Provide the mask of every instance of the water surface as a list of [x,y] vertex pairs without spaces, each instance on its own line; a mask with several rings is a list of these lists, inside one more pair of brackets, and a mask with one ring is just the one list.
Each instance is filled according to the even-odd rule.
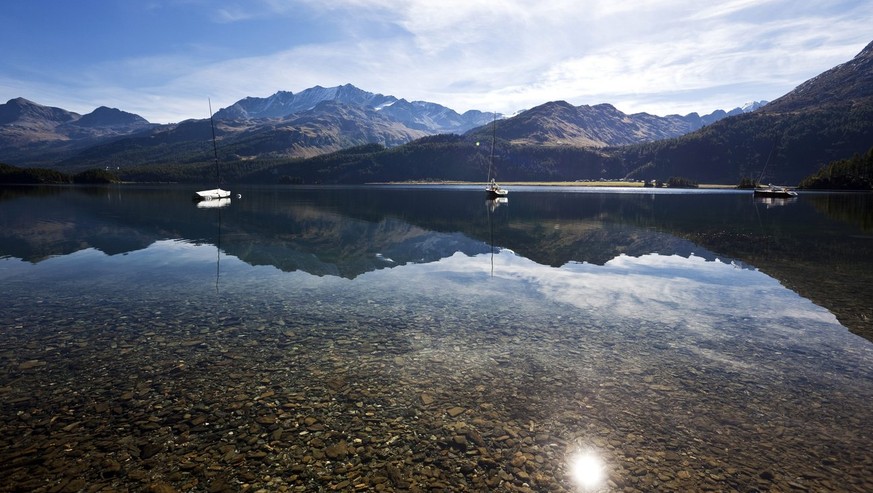
[[871,268],[871,204],[869,195],[804,195],[790,203],[760,203],[741,192],[687,193],[517,188],[505,204],[486,202],[480,190],[461,187],[257,188],[219,209],[197,208],[184,188],[6,188],[0,196],[0,290],[4,305],[0,337],[0,378],[3,491],[153,490],[210,491],[268,490],[625,491],[757,490],[870,491],[873,487],[872,429],[873,347],[869,341]]

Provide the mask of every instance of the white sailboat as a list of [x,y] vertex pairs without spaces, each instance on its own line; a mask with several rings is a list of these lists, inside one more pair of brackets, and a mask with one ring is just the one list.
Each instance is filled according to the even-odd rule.
[[[231,192],[223,189],[219,187],[219,188],[204,190],[195,192],[193,198],[196,201],[210,201],[215,200],[226,199],[229,203]],[[216,180],[220,185],[220,172],[218,158],[213,116],[211,108],[211,100],[209,100],[210,124],[211,124],[214,155],[215,166],[216,170]]]
[[195,192],[194,200],[203,201],[210,201],[214,200],[227,199],[229,202],[230,193],[232,192],[219,188],[215,188],[217,189],[212,189],[199,191]]
[[495,178],[492,175],[494,159],[494,152],[496,137],[496,113],[495,113],[492,125],[492,142],[491,146],[489,167],[488,174],[488,182],[485,189],[487,197],[490,199],[505,197],[508,195],[508,190],[500,187],[496,182]]
[[758,186],[753,192],[755,197],[785,198],[797,197],[798,193],[784,186],[779,186],[770,184],[766,187]]

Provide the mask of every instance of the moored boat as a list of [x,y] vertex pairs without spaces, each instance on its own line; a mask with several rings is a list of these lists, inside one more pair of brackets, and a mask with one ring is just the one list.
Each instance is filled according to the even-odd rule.
[[[194,193],[193,198],[196,201],[203,201],[223,199],[230,199],[231,191],[225,190],[218,188],[199,191]],[[221,182],[218,158],[214,124],[212,111],[211,108],[211,101],[209,101],[210,122],[212,130],[212,136],[216,174],[216,179],[219,184]]]
[[499,186],[493,178],[487,185],[485,190],[488,198],[497,198],[506,197],[508,194],[508,190],[504,189]]
[[797,196],[797,192],[786,187],[782,186],[778,186],[770,184],[766,187],[759,187],[754,190],[754,195],[758,197],[788,198]]
[[492,140],[490,154],[488,174],[488,182],[485,189],[486,196],[490,199],[508,196],[508,190],[500,187],[496,182],[493,171],[494,165],[494,151],[496,140],[496,112],[492,124]]
[[216,188],[218,189],[214,189],[199,191],[194,193],[193,199],[196,201],[209,201],[225,199],[229,202],[231,192],[220,188]]

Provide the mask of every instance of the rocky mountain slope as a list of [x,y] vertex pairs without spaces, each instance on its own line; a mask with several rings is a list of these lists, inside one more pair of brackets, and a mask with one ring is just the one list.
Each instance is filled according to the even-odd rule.
[[135,134],[156,127],[142,117],[113,108],[100,107],[85,116],[59,108],[44,106],[22,98],[15,98],[0,106],[0,161],[33,165],[41,165],[52,164],[56,161],[83,149],[108,140]]
[[[671,177],[681,177],[702,183],[738,184],[743,178],[793,186],[829,162],[868,152],[873,144],[873,63],[873,42],[853,59],[808,81],[776,101],[752,111],[711,122],[695,115],[662,117],[640,114],[627,116],[609,105],[575,107],[565,102],[548,103],[496,123],[495,167],[500,181],[566,181],[600,179],[667,180]],[[367,181],[438,180],[483,180],[489,167],[487,154],[474,144],[491,139],[492,125],[486,125],[458,138],[422,139],[395,150],[362,149],[357,153],[342,153],[276,167],[275,174],[322,182],[359,183]],[[666,138],[673,131],[679,132],[701,125],[697,130],[678,137]]]
[[870,43],[850,61],[839,65],[801,84],[793,90],[754,112],[723,120],[676,139],[645,145],[631,146],[618,150],[613,157],[621,159],[630,177],[647,179],[674,176],[687,176],[703,181],[734,183],[745,177],[767,182],[795,184],[834,160],[846,159],[855,154],[865,154],[873,145],[873,43]]
[[295,94],[289,91],[280,91],[266,98],[254,97],[247,97],[226,108],[220,110],[214,114],[215,120],[254,120],[272,118],[283,118],[292,114],[310,110],[323,101],[333,101],[356,106],[378,108],[396,101],[394,97],[366,92],[348,84],[341,86],[327,88],[316,86]]
[[269,120],[235,133],[231,122],[224,122],[221,145],[222,152],[232,154],[237,158],[248,159],[268,157],[308,157],[359,145],[374,143],[389,147],[397,146],[428,135],[425,131],[412,129],[388,117],[371,107],[345,104],[332,100],[325,100],[318,103],[311,109],[289,115],[285,118]]
[[799,111],[813,111],[821,109],[837,108],[850,109],[859,105],[869,104],[873,99],[873,41],[851,60],[835,67],[803,83],[793,90],[764,107],[762,111],[769,114],[788,113]]
[[[269,161],[280,159],[305,158],[369,143],[375,143],[387,147],[396,146],[426,136],[424,132],[410,129],[385,117],[371,108],[346,105],[333,101],[323,101],[311,109],[285,117],[255,121],[235,120],[215,120],[215,131],[220,162],[244,163],[257,159]],[[123,163],[139,166],[171,163],[176,166],[191,163],[212,162],[212,134],[209,120],[188,120],[178,124],[162,126],[152,131],[94,146],[58,163],[58,167],[68,169],[100,168]]]
[[[368,92],[348,84],[329,88],[318,86],[296,93],[281,91],[266,98],[246,97],[214,114],[222,158],[232,160],[260,160],[306,158],[364,144],[377,144],[390,147],[407,143],[424,136],[442,134],[460,134],[470,131],[486,132],[495,115],[476,110],[459,113],[441,105],[423,101],[412,101]],[[203,161],[208,158],[211,136],[207,120],[189,120],[178,124],[154,125],[139,116],[103,106],[84,116],[58,108],[50,108],[19,98],[0,106],[0,161],[19,166],[62,167],[76,169],[105,166],[167,164]],[[718,111],[703,117],[696,114],[662,117],[645,114],[626,115],[608,104],[574,107],[564,102],[552,102],[537,107],[501,122],[499,128],[500,136],[514,143],[598,147],[628,144],[678,136],[742,110]]]
[[[635,144],[680,136],[726,117],[744,113],[759,108],[765,101],[747,105],[748,110],[737,108],[728,112],[719,110],[703,117],[694,112],[685,116],[673,115],[662,117],[646,113],[626,114],[609,104],[573,106],[565,101],[557,101],[543,104],[500,122],[497,127],[497,136],[516,144],[553,145],[567,145],[583,147],[602,147]],[[483,134],[489,130],[482,129]]]
[[405,125],[411,129],[423,131],[428,134],[451,133],[461,133],[490,121],[492,115],[476,111],[468,111],[462,115],[449,108],[438,104],[421,101],[410,102],[404,99],[367,92],[349,84],[328,88],[316,86],[295,94],[289,91],[280,91],[266,98],[247,97],[226,108],[222,109],[215,114],[216,120],[240,120],[249,121],[267,119],[286,119],[295,114],[311,110],[322,102],[329,101],[348,106],[373,109],[383,114],[386,118]]

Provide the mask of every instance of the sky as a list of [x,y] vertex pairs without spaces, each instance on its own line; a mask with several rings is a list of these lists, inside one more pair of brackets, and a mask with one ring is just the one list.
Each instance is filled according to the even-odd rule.
[[441,104],[459,112],[473,109],[511,114],[551,101],[563,100],[577,106],[609,103],[627,114],[643,112],[662,116],[731,109],[751,101],[776,99],[810,78],[852,58],[873,40],[873,2],[867,0],[424,0],[31,0],[4,2],[0,14],[0,103],[18,97],[84,114],[102,105],[135,113],[156,124],[209,117],[208,100],[216,111],[246,97],[266,97],[280,90],[296,93],[314,86],[331,87],[348,83],[370,92]]

